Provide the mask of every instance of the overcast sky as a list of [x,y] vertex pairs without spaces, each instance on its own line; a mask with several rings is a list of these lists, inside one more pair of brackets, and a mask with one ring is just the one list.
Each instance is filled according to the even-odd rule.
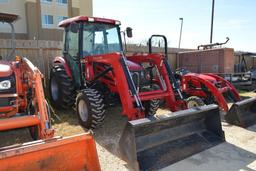
[[[179,19],[180,17],[184,18],[183,32],[182,35],[181,48],[195,48],[200,44],[206,44],[210,42],[210,34],[211,12],[212,0],[128,0],[124,1],[118,0],[93,0],[93,8],[94,16],[116,19],[121,21],[123,30],[128,26],[133,27],[133,38],[129,39],[129,42],[136,43],[144,42],[153,34],[163,34],[167,36],[170,47],[178,47],[180,25],[181,23]],[[218,42],[224,42],[228,36],[231,41],[225,46],[235,48],[235,50],[240,50],[256,52],[256,13],[255,15],[256,0],[215,0],[215,15],[214,22],[213,43]]]

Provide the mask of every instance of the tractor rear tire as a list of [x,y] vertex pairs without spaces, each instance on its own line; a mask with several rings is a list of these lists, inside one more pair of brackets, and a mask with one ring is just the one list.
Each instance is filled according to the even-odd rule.
[[54,65],[52,68],[50,75],[50,83],[49,87],[50,91],[50,99],[52,103],[51,104],[57,109],[68,109],[72,108],[73,105],[74,107],[75,101],[76,93],[74,84],[72,80],[67,74],[63,66],[61,65]]
[[[40,138],[39,125],[35,125],[37,126],[32,126],[28,127],[30,135],[33,140],[39,140]],[[30,100],[26,111],[27,116],[28,115],[34,115],[35,113],[35,109],[31,101]],[[46,105],[48,113],[49,122],[49,126],[50,128],[52,127],[51,122],[51,113],[50,113],[51,111],[49,109],[49,105],[47,101],[45,100]]]
[[81,90],[81,92],[77,95],[76,104],[76,111],[78,116],[79,122],[82,126],[88,129],[93,129],[103,123],[105,116],[105,107],[102,96],[97,90],[88,88],[87,89]]
[[187,102],[187,107],[189,108],[203,106],[205,105],[204,101],[200,98],[196,96],[192,96],[190,97],[186,100]]
[[[39,134],[38,125],[34,126],[32,126],[28,127],[29,132],[32,139],[34,140],[38,140],[40,139]],[[31,99],[31,97],[29,97],[29,98],[26,111],[26,115],[34,115],[35,113],[35,109]]]

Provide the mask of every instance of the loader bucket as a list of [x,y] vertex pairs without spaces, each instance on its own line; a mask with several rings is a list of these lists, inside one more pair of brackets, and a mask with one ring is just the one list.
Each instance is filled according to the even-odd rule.
[[131,121],[127,123],[119,142],[120,157],[124,160],[135,170],[157,170],[167,166],[194,154],[195,154],[225,141],[224,133],[222,130],[219,110],[216,105],[208,105],[172,113],[163,115],[160,119],[148,119],[148,118]]
[[89,132],[85,134],[77,135],[69,137],[61,138],[53,138],[49,140],[43,140],[35,141],[27,143],[21,145],[5,147],[0,149],[0,170],[8,170],[17,171],[23,170],[29,171],[40,170],[44,171],[67,170],[76,170],[99,171],[100,169],[99,161],[97,155],[95,143],[93,137]]
[[236,125],[245,128],[250,126],[256,123],[256,98],[254,97],[247,99],[235,103],[231,106],[230,110],[226,113],[225,118],[225,119],[228,123]]

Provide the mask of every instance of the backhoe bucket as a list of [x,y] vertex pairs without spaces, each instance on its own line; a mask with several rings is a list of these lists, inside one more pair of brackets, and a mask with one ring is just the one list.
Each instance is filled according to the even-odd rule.
[[219,109],[217,105],[207,105],[209,106],[204,106],[162,115],[161,115],[159,119],[141,119],[128,122],[124,130],[119,143],[121,158],[127,162],[134,170],[157,170],[197,153],[216,145],[224,141],[225,141],[224,133],[222,130]]
[[44,171],[67,170],[74,170],[99,171],[100,167],[95,144],[93,137],[89,132],[84,134],[69,137],[61,138],[54,138],[47,140],[42,140],[25,143],[20,145],[12,146],[5,147],[0,149],[0,170],[21,171],[21,170],[28,171],[40,170]]
[[254,97],[247,99],[237,102],[232,105],[230,109],[225,116],[225,119],[228,123],[243,127],[245,128],[250,126],[256,123],[256,98]]

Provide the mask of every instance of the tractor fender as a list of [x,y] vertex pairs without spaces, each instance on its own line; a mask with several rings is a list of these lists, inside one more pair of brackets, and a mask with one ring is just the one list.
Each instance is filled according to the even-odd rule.
[[59,56],[57,58],[56,56],[53,62],[53,65],[62,65],[64,68],[67,74],[70,78],[72,78],[72,74],[70,73],[72,73],[68,65],[63,57]]

